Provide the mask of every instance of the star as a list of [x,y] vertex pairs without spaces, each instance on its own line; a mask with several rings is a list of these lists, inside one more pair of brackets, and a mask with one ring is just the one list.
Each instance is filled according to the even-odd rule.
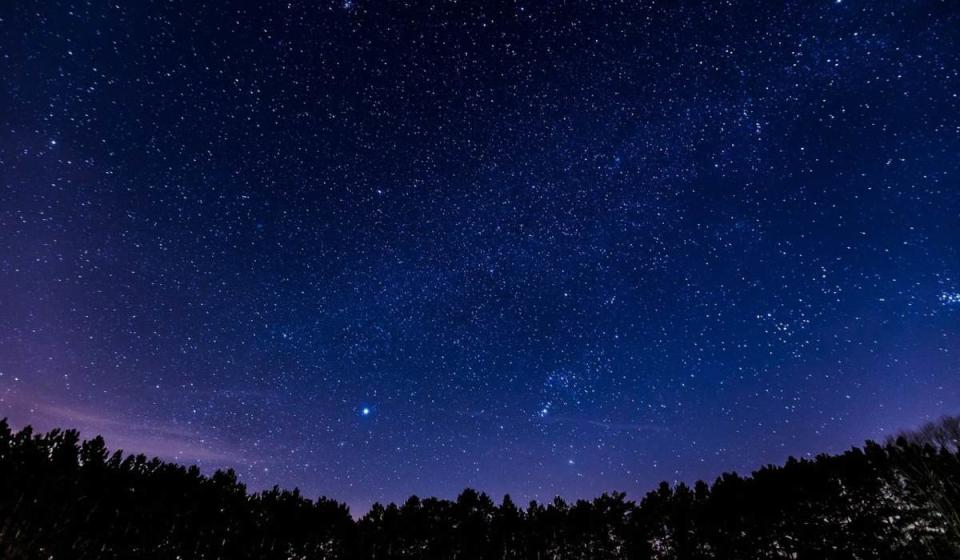
[[[129,37],[131,13],[113,3],[7,2],[0,48],[11,55],[0,80],[9,107],[0,112],[0,157],[4,162],[0,215],[0,403],[12,421],[108,433],[146,453],[185,448],[219,468],[243,450],[249,488],[296,487],[356,503],[359,513],[374,500],[405,500],[411,488],[431,494],[467,484],[527,499],[548,493],[576,499],[614,488],[655,487],[661,475],[679,469],[691,480],[762,463],[779,445],[798,455],[848,447],[877,434],[892,409],[903,424],[956,411],[958,332],[960,292],[958,161],[957,98],[956,0],[919,10],[909,2],[757,2],[719,17],[709,3],[565,2],[562,9],[503,9],[466,2],[419,3],[340,0],[322,8],[224,0],[229,26],[200,3],[137,9],[139,37]],[[603,467],[614,463],[645,474],[628,477]],[[700,457],[721,448],[721,459],[703,466]],[[97,22],[93,33],[80,32],[77,22]]]

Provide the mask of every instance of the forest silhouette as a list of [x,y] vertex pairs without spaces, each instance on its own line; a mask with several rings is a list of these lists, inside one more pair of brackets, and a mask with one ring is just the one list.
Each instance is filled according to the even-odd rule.
[[354,520],[345,504],[325,498],[310,500],[297,491],[274,489],[250,494],[233,471],[218,471],[206,477],[197,469],[136,455],[109,452],[102,437],[82,442],[76,430],[56,430],[39,435],[29,427],[14,432],[5,419],[0,425],[0,557],[10,559],[124,559],[128,558],[201,559],[678,559],[899,559],[960,558],[960,417],[947,417],[881,443],[869,442],[838,455],[821,455],[811,460],[790,458],[783,466],[764,466],[748,477],[726,472],[712,483],[661,485],[634,503],[620,493],[605,494],[591,501],[532,503],[522,509],[506,495],[498,505],[487,495],[467,488],[454,500],[411,497],[404,504],[375,505],[362,517]]

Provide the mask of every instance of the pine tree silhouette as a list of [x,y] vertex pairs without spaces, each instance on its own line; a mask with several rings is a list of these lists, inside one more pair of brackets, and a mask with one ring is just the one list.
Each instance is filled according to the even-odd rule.
[[365,516],[354,521],[346,505],[326,498],[308,499],[295,489],[249,493],[233,471],[218,471],[206,477],[195,467],[188,468],[139,455],[111,454],[101,437],[82,442],[75,430],[56,430],[38,435],[30,427],[14,432],[5,420],[0,421],[0,557],[8,559],[111,559],[144,558],[225,559],[456,559],[460,560],[557,559],[641,559],[684,560],[794,558],[799,559],[901,559],[960,558],[960,418],[950,417],[898,435],[882,444],[871,442],[837,456],[821,455],[812,460],[791,458],[782,466],[765,466],[747,477],[725,472],[711,485],[698,481],[694,486],[661,484],[635,504],[620,492],[569,504],[559,497],[546,504],[531,502],[524,511],[507,495],[498,506],[485,494],[467,488],[454,500],[412,497],[400,506],[375,504]]

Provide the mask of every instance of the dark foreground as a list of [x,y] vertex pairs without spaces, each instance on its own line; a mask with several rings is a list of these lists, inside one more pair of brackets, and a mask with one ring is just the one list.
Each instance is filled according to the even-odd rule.
[[231,471],[203,477],[198,470],[139,456],[109,455],[101,438],[81,443],[75,431],[56,431],[38,436],[28,428],[14,434],[5,421],[0,422],[0,557],[7,559],[156,558],[175,559],[311,558],[575,559],[630,558],[643,559],[865,559],[960,558],[960,454],[957,446],[960,424],[957,418],[948,418],[883,445],[870,442],[837,456],[821,456],[812,461],[790,459],[783,467],[764,467],[747,478],[725,473],[710,486],[700,481],[694,487],[662,485],[635,504],[620,494],[604,495],[591,501],[534,503],[521,510],[507,497],[498,506],[487,496],[467,489],[454,501],[411,498],[403,505],[377,506],[356,522],[345,505],[323,498],[312,502],[296,492],[274,490],[250,495]]

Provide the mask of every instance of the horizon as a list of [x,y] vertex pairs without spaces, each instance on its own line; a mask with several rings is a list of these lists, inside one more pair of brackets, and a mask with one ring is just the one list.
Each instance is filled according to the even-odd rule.
[[[191,463],[180,460],[177,453],[168,457],[156,456],[112,446],[109,439],[99,434],[86,436],[76,428],[58,427],[43,430],[31,425],[11,425],[8,418],[0,418],[0,422],[6,423],[14,433],[30,428],[36,437],[55,431],[64,432],[77,431],[81,444],[97,438],[102,439],[109,456],[119,453],[123,458],[143,456],[148,460],[157,460],[187,469],[197,467],[203,477],[208,478],[216,472],[230,472],[237,476],[237,481],[243,485],[248,496],[273,490],[296,493],[309,502],[316,502],[320,500],[332,500],[346,506],[353,520],[358,521],[368,515],[375,506],[401,506],[413,498],[422,501],[431,499],[453,502],[465,491],[476,491],[479,495],[489,497],[496,506],[502,505],[508,497],[522,512],[534,504],[548,505],[558,498],[570,506],[581,500],[589,501],[604,496],[622,494],[628,503],[638,503],[648,494],[664,483],[673,488],[682,485],[692,488],[701,482],[711,486],[728,474],[744,478],[751,478],[759,471],[770,468],[779,469],[793,460],[802,461],[812,461],[822,457],[835,457],[851,451],[863,451],[868,444],[890,445],[892,440],[899,437],[920,434],[920,426],[902,428],[880,440],[868,438],[858,445],[852,445],[841,451],[811,453],[798,457],[791,455],[776,463],[769,462],[756,465],[746,472],[724,471],[712,477],[693,480],[662,480],[649,488],[635,492],[618,489],[605,490],[593,496],[569,497],[560,494],[522,501],[509,492],[497,496],[480,488],[463,487],[455,495],[420,495],[412,493],[400,500],[376,501],[361,509],[355,509],[351,504],[336,497],[322,494],[312,495],[305,492],[298,486],[282,487],[275,485],[259,488],[252,488],[245,483],[232,467],[206,468],[197,462]],[[945,415],[934,421],[940,423],[950,419],[960,419],[960,416]]]

